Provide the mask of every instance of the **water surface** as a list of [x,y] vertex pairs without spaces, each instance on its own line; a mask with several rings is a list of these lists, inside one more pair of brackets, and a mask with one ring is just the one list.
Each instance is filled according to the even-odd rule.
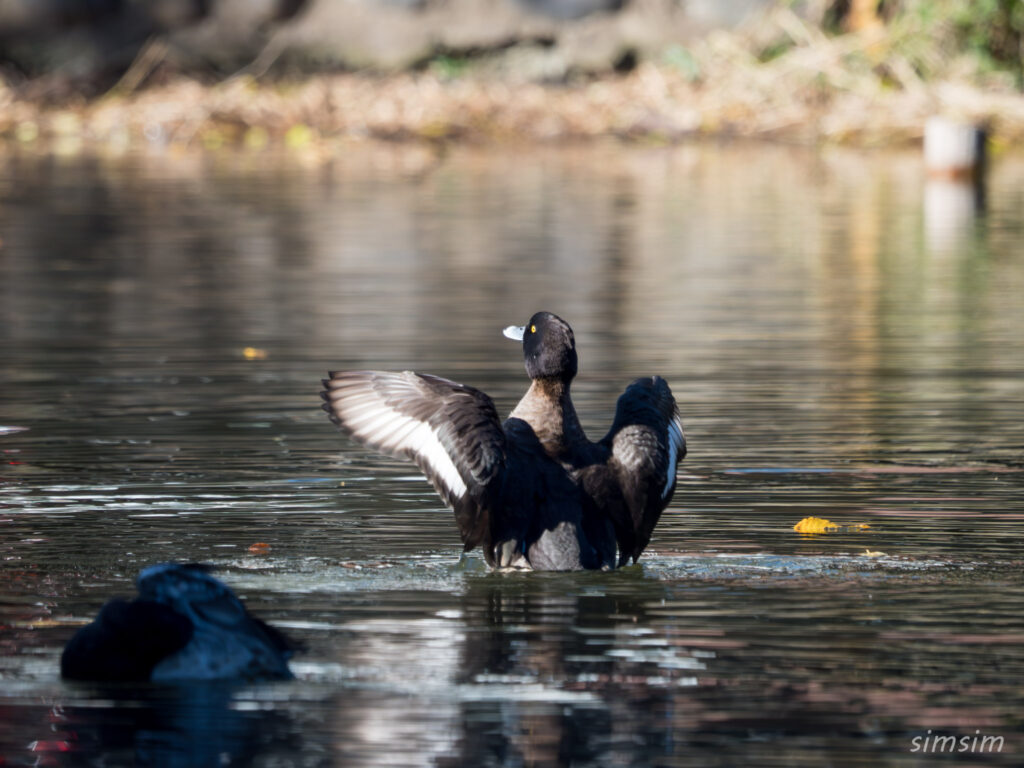
[[[651,149],[433,150],[355,146],[327,161],[252,154],[119,157],[0,156],[0,425],[28,430],[0,430],[0,762],[12,765],[541,765],[932,764],[932,736],[956,736],[957,761],[977,761],[983,736],[1004,739],[988,762],[1018,765],[1024,744],[1024,586],[1021,582],[1024,457],[1024,161],[998,157],[981,202],[969,191],[925,181],[917,154],[710,145]],[[544,308],[573,323],[581,358],[574,399],[591,438],[604,435],[619,391],[635,376],[661,373],[680,400],[690,448],[675,495],[640,565],[605,574],[491,574],[477,552],[463,557],[452,517],[412,467],[371,454],[339,437],[319,409],[319,379],[327,369],[358,367],[430,371],[485,389],[507,413],[527,386],[518,349],[499,332]],[[139,569],[162,560],[210,561],[256,612],[307,643],[292,683],[168,688],[62,683],[57,672],[61,645],[112,596],[129,594]],[[844,526],[830,535],[800,536],[791,526],[811,514]]]

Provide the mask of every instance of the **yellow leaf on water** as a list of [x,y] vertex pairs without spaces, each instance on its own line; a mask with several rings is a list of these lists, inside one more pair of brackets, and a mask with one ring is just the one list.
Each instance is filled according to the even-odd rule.
[[842,525],[823,518],[811,517],[807,517],[802,520],[792,528],[797,532],[807,534],[815,534],[830,533],[840,531],[849,533],[862,531],[870,529],[870,525],[863,523],[858,523]]
[[246,360],[261,360],[267,358],[267,352],[263,349],[252,347],[245,347],[242,352]]
[[807,533],[818,534],[838,530],[839,526],[826,519],[813,517],[808,517],[803,519],[793,527],[793,530],[802,533]]
[[880,557],[887,556],[887,553],[879,551],[873,551],[867,548],[862,554],[862,556],[871,557]]

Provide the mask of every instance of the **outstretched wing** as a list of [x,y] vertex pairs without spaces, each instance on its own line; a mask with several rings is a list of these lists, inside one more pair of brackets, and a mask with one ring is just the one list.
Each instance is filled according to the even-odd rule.
[[484,541],[488,532],[487,501],[498,490],[492,481],[500,475],[505,463],[506,447],[505,436],[492,400],[483,392],[440,377],[410,372],[344,371],[333,372],[324,380],[323,407],[335,424],[356,440],[386,454],[414,461],[448,505],[452,507],[467,551]]
[[631,556],[635,561],[647,545],[661,513],[670,501],[675,488],[677,465],[687,452],[679,410],[667,382],[660,377],[654,376],[635,380],[618,399],[615,418],[611,428],[601,442],[612,452],[613,460],[633,523],[635,538],[630,551],[621,553],[622,559]]

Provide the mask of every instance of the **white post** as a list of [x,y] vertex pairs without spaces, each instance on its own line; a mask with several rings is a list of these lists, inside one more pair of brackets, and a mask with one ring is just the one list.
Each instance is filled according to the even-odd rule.
[[926,121],[924,133],[924,153],[926,169],[930,177],[936,177],[980,180],[985,167],[985,130],[977,125],[957,121],[944,117],[934,116]]
[[985,131],[979,126],[942,117],[932,117],[927,120],[924,133],[924,157],[927,176],[923,199],[925,239],[929,251],[936,254],[950,254],[959,252],[971,236],[977,217],[984,209]]

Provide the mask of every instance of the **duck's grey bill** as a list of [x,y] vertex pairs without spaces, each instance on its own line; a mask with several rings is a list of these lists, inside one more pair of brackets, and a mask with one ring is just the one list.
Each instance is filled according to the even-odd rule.
[[525,326],[508,326],[503,331],[503,335],[508,338],[518,341],[522,341],[525,333]]

